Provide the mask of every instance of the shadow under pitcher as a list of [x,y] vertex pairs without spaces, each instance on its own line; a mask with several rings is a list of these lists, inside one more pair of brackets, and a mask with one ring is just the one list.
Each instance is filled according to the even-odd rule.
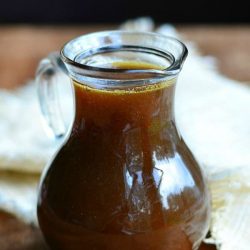
[[[207,233],[210,215],[210,200],[207,186],[199,166],[176,128],[173,109],[175,84],[187,54],[186,46],[176,39],[153,33],[148,33],[117,31],[104,31],[81,36],[66,43],[60,54],[52,54],[40,63],[37,73],[39,96],[42,111],[55,137],[64,137],[64,143],[44,171],[40,182],[37,212],[40,227],[49,246],[56,250],[167,250],[196,250]],[[60,114],[55,85],[59,84],[57,76],[61,69],[70,77],[73,88],[75,112],[71,127],[66,129]]]

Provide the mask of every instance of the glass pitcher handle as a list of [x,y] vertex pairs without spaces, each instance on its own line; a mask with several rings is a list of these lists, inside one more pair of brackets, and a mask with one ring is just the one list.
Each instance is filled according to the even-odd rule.
[[36,74],[36,82],[38,90],[38,97],[42,114],[45,121],[48,132],[56,138],[60,138],[64,136],[67,130],[65,123],[63,119],[57,90],[57,86],[59,79],[59,74],[67,73],[67,70],[63,62],[61,61],[59,52],[53,52],[46,58],[45,58],[39,63]]

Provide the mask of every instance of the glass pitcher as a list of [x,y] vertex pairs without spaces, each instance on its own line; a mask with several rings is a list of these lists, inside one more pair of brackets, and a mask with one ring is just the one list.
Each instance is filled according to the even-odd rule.
[[44,171],[40,183],[37,213],[40,227],[48,244],[52,249],[72,250],[118,250],[184,250],[197,249],[208,230],[210,203],[207,187],[200,168],[176,128],[173,109],[175,84],[187,54],[186,46],[176,39],[153,33],[114,31],[109,31],[83,35],[67,43],[61,51],[60,57],[53,55],[42,61],[38,69],[37,77],[41,107],[44,115],[56,137],[64,135],[67,130],[61,117],[55,93],[56,76],[60,70],[64,71],[71,80],[74,91],[75,117],[62,146]]

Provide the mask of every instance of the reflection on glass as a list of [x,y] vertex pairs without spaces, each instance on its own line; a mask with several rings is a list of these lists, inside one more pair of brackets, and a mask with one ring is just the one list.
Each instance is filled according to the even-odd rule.
[[164,205],[165,209],[169,209],[168,201],[166,198],[172,195],[180,195],[186,187],[193,188],[195,185],[195,183],[185,164],[183,162],[179,154],[177,152],[174,156],[174,158],[169,158],[157,159],[154,151],[153,157],[155,165],[154,172],[154,178],[157,184],[160,182],[159,191],[162,197],[162,204]]

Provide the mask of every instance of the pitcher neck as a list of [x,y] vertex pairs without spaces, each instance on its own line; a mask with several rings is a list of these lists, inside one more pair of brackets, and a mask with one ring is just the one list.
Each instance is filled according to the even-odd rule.
[[117,129],[123,130],[127,128],[150,127],[153,129],[157,129],[157,127],[168,122],[174,121],[174,114],[173,105],[174,101],[175,81],[170,83],[162,83],[162,86],[153,86],[139,90],[132,90],[128,92],[122,90],[108,91],[92,89],[85,85],[74,82],[76,107],[75,126],[85,126],[89,124],[92,126],[110,129],[114,127]]

